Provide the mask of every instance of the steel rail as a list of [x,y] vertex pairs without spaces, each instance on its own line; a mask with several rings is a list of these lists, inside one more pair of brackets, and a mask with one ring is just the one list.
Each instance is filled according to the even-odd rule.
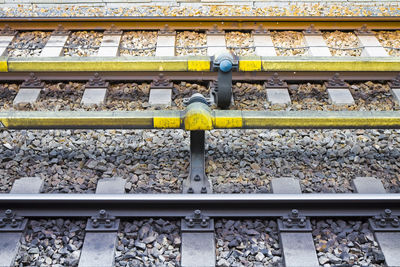
[[[151,81],[158,77],[159,72],[145,71],[117,72],[98,72],[104,80],[117,82],[138,81]],[[284,72],[278,72],[280,79],[289,82],[316,81],[326,81],[332,78],[336,72],[315,71],[315,72],[308,71]],[[394,79],[398,74],[398,72],[385,71],[379,72],[364,71],[362,72],[347,71],[345,72],[340,72],[340,77],[346,81],[388,81]],[[35,76],[44,81],[82,81],[86,82],[93,77],[93,72],[84,72],[35,72]],[[163,71],[164,77],[169,80],[174,81],[213,81],[217,79],[217,72],[190,72],[186,71],[178,72],[167,72]],[[232,72],[232,80],[237,81],[266,81],[276,72],[269,72]],[[23,81],[30,76],[30,72],[0,72],[0,81]]]
[[124,111],[12,111],[0,112],[0,122],[3,129],[183,129],[192,131],[201,130],[224,129],[340,129],[400,129],[400,111],[251,111],[229,110],[211,110],[206,104],[193,103],[184,110]]
[[99,210],[104,209],[114,216],[123,217],[183,217],[198,209],[208,216],[215,217],[278,217],[287,215],[293,209],[298,209],[302,215],[313,217],[366,217],[378,215],[386,209],[391,209],[393,215],[400,216],[400,194],[0,194],[0,212],[11,208],[18,216],[35,217],[86,217],[97,214]]
[[270,30],[303,30],[309,27],[311,22],[317,29],[324,30],[354,30],[358,29],[367,23],[370,29],[379,30],[396,30],[400,29],[400,22],[399,17],[394,16],[380,17],[336,17],[326,17],[311,16],[307,17],[283,16],[212,16],[204,17],[200,16],[186,17],[152,17],[146,16],[144,17],[72,17],[68,18],[62,17],[2,17],[0,23],[0,29],[8,25],[17,30],[54,30],[61,24],[64,28],[72,30],[105,30],[110,28],[111,24],[114,24],[116,28],[123,30],[158,30],[163,28],[166,22],[171,29],[180,30],[207,30],[212,29],[215,25],[222,30],[254,30],[262,26]]

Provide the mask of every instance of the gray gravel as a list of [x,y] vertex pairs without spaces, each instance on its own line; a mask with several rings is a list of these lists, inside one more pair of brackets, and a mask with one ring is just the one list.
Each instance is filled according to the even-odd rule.
[[260,193],[270,191],[269,183],[272,178],[277,177],[293,176],[301,181],[303,192],[309,193],[316,192],[352,192],[351,180],[358,176],[372,176],[377,177],[383,182],[386,189],[391,192],[399,192],[399,164],[397,163],[400,153],[397,147],[400,141],[399,130],[273,130],[269,131],[261,130],[215,130],[208,133],[206,171],[213,184],[214,192],[221,193]]
[[78,31],[76,32],[72,32],[69,37],[66,43],[66,47],[64,49],[64,56],[69,57],[76,56],[81,57],[92,56],[97,54],[100,45],[103,37],[103,32],[91,31]]
[[275,221],[251,220],[231,220],[224,219],[215,221],[216,247],[216,265],[221,267],[236,266],[281,266],[281,260],[282,253],[279,246],[278,240],[277,225]]
[[384,261],[384,257],[375,239],[373,234],[369,229],[368,223],[364,221],[348,221],[327,219],[319,221],[312,220],[313,230],[313,235],[319,262],[323,267],[340,266],[385,266]]
[[169,221],[162,219],[147,219],[138,221],[138,220],[122,222],[121,225],[121,230],[118,234],[118,240],[117,249],[115,257],[115,262],[116,266],[124,266],[128,267],[139,266],[167,266],[165,267],[179,266],[181,257],[180,252],[181,239],[180,234],[180,221]]
[[29,31],[25,32],[19,32],[12,42],[11,44],[11,48],[8,49],[8,57],[26,57],[39,56],[42,50],[50,36],[52,32],[34,31]]
[[[358,176],[375,176],[382,180],[386,189],[391,192],[399,192],[400,181],[397,173],[400,173],[398,161],[400,154],[397,148],[400,142],[399,130],[274,130],[270,131],[256,130],[215,130],[207,133],[206,172],[213,184],[214,193],[261,193],[270,191],[269,184],[270,180],[275,177],[293,176],[300,179],[304,192],[352,192],[351,180]],[[1,144],[0,148],[0,192],[9,192],[14,179],[29,176],[40,176],[45,182],[44,192],[64,192],[93,193],[99,178],[118,176],[127,180],[126,191],[132,193],[181,192],[181,182],[188,176],[189,154],[189,142],[188,133],[180,130],[154,131],[99,131],[56,131],[0,131]]]
[[[398,145],[400,141],[397,130],[271,130],[217,130],[207,133],[206,172],[213,184],[216,193],[261,193],[270,191],[269,182],[274,177],[294,176],[301,180],[304,192],[352,192],[351,180],[358,176],[372,176],[379,177],[389,192],[399,192]],[[181,183],[188,175],[189,146],[188,133],[180,130],[156,131],[118,131],[6,131],[0,132],[2,142],[0,148],[0,192],[8,192],[14,180],[26,176],[41,176],[45,181],[44,192],[94,192],[98,178],[118,176],[127,180],[126,193],[181,192]],[[82,110],[80,103],[84,83],[47,83],[37,105],[17,108],[25,110]],[[92,110],[124,110],[151,109],[147,103],[149,84],[111,84],[106,104],[101,107],[86,108]],[[350,85],[357,100],[353,108],[385,110],[394,108],[387,85],[369,82]],[[290,90],[293,100],[292,109],[335,109],[326,103],[327,96],[322,85],[305,84]],[[265,93],[260,84],[235,83],[234,87],[235,109],[261,109]],[[183,109],[182,100],[198,90],[207,96],[209,91],[205,86],[183,82],[174,86],[173,95],[174,103],[171,109]],[[8,109],[19,86],[14,84],[0,84],[0,94],[4,95],[0,109]]]
[[[181,192],[181,183],[183,178],[187,176],[188,138],[184,138],[183,131],[86,131],[82,130],[72,131],[68,130],[62,131],[8,131],[0,132],[2,143],[0,150],[1,159],[0,170],[1,192],[8,192],[14,180],[23,177],[40,176],[45,182],[43,192],[80,193],[94,193],[98,179],[110,177],[121,177],[127,180],[126,191],[133,193],[176,193]],[[179,146],[173,143],[172,139],[176,141]]]
[[50,266],[54,267],[71,266],[77,266],[78,264],[84,237],[85,221],[73,221],[61,219],[57,219],[45,220],[43,219],[38,221],[35,220],[29,221],[27,229],[21,242],[21,246],[16,259],[14,266],[18,267],[27,266]]

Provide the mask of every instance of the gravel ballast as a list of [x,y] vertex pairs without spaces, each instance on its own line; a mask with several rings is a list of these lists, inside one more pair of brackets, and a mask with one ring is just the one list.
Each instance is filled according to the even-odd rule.
[[363,221],[349,221],[328,219],[317,221],[312,219],[313,234],[316,250],[320,264],[325,267],[338,266],[385,266],[384,261],[384,257],[371,231],[367,222]]
[[54,267],[71,266],[78,266],[79,259],[83,243],[84,236],[85,222],[83,221],[73,221],[66,219],[53,219],[47,220],[43,219],[38,221],[34,220],[28,222],[27,229],[21,241],[21,245],[14,265],[15,267],[28,266],[50,266]]
[[181,257],[180,250],[181,241],[180,230],[180,221],[167,221],[169,220],[159,219],[148,219],[140,221],[125,221],[121,223],[120,230],[118,237],[117,248],[115,256],[115,266],[119,267],[120,266],[130,267],[139,266],[163,266],[167,267],[180,266],[180,261]]
[[224,219],[215,221],[216,249],[216,266],[222,267],[235,266],[237,267],[242,266],[278,266],[282,261],[282,253],[279,246],[278,239],[277,225],[275,221],[251,220],[231,220]]

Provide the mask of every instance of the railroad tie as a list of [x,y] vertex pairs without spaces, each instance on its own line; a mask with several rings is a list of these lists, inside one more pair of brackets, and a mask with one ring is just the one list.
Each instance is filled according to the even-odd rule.
[[[26,219],[22,219],[17,227],[13,227],[7,226],[0,228],[0,266],[4,267],[7,266],[14,266],[14,262],[17,255],[20,246],[20,242],[23,237],[23,233],[25,229],[27,221]],[[19,179],[15,181],[9,194],[34,194],[39,193],[43,185],[43,181],[38,177],[25,177]],[[15,214],[11,211],[6,211],[5,218],[19,215]],[[2,217],[1,213],[0,217]]]
[[[390,221],[387,222],[387,227],[380,227],[374,223],[372,219],[370,219],[370,225],[374,232],[375,237],[384,256],[386,264],[388,267],[400,266],[400,259],[399,255],[400,249],[400,227],[395,227],[391,230]],[[353,182],[354,187],[357,193],[366,194],[385,194],[386,191],[381,181],[373,177],[357,177]],[[384,211],[383,213],[391,218],[389,211]]]
[[329,100],[331,104],[339,106],[346,105],[352,105],[355,103],[352,95],[349,89],[348,84],[343,81],[339,76],[339,73],[336,73],[329,81],[325,83],[326,88],[328,93]]
[[264,30],[260,29],[261,30],[256,30],[252,32],[253,40],[254,40],[255,52],[257,56],[267,57],[272,56],[277,56],[275,48],[269,31]]
[[309,56],[326,57],[331,57],[332,55],[320,31],[316,30],[315,30],[312,25],[309,29],[303,32],[304,36],[304,40],[307,46],[309,47],[308,52]]
[[273,77],[263,84],[266,91],[266,97],[268,102],[272,105],[290,105],[291,103],[291,99],[288,90],[288,84],[280,79],[277,73],[276,73],[272,76]]
[[4,56],[6,54],[7,48],[11,43],[15,36],[15,33],[11,32],[8,34],[0,35],[0,56]]
[[[114,266],[116,245],[117,243],[117,237],[119,225],[119,219],[116,219],[109,215],[105,210],[101,210],[98,215],[94,216],[88,220],[86,228],[86,233],[82,250],[78,266],[83,267],[110,267]],[[96,190],[96,194],[124,194],[125,180],[121,178],[107,178],[99,180]],[[110,220],[109,226],[105,225],[107,219]]]
[[118,56],[119,51],[119,47],[122,36],[122,31],[116,29],[112,26],[110,30],[105,31],[104,34],[99,50],[96,56],[107,57],[113,57]]
[[98,105],[98,106],[104,104],[104,103],[106,99],[107,91],[109,84],[109,83],[103,80],[98,73],[95,73],[93,78],[89,80],[89,81],[85,86],[85,90],[81,100],[81,104],[85,106]]
[[156,50],[155,55],[158,56],[175,56],[176,33],[176,32],[168,29],[167,25],[163,30],[159,31],[157,39]]
[[[285,220],[283,218],[278,221],[278,225],[280,240],[284,261],[286,267],[302,267],[306,266],[310,267],[319,266],[319,264],[317,256],[311,231],[312,231],[310,223],[308,219],[306,219],[306,225],[303,229],[292,226],[288,228],[285,227]],[[301,194],[301,188],[298,180],[293,178],[276,178],[271,181],[272,190],[274,194]],[[292,210],[292,215],[298,214],[296,210]]]
[[360,44],[363,48],[362,51],[361,56],[370,57],[388,57],[389,55],[388,53],[381,44],[372,31],[368,30],[364,25],[360,30],[356,31],[356,34],[358,38]]
[[216,56],[219,54],[227,52],[226,41],[225,37],[225,33],[226,32],[215,29],[213,30],[207,31],[207,55],[210,56]]
[[21,85],[16,96],[13,101],[13,105],[15,106],[29,104],[34,104],[39,98],[41,92],[44,87],[44,82],[40,82],[42,81],[32,73],[31,73],[29,78],[24,81]]

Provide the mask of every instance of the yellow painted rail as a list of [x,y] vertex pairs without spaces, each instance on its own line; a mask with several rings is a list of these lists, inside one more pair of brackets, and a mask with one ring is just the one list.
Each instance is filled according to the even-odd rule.
[[[54,72],[105,71],[109,72],[118,71],[168,71],[197,72],[210,71],[212,58],[207,56],[178,56],[174,57],[46,57],[14,58],[0,57],[0,72]],[[396,72],[400,71],[400,58],[392,57],[268,57],[244,56],[239,58],[239,72],[268,71],[333,71],[337,72],[352,71],[391,71]]]
[[400,111],[281,111],[249,111],[227,110],[212,110],[204,104],[198,103],[192,103],[186,110],[176,111],[167,110],[163,111],[51,111],[47,112],[41,111],[16,111],[0,112],[0,121],[3,129],[173,129],[196,130],[229,129],[245,129],[302,128],[378,128],[400,128]]

